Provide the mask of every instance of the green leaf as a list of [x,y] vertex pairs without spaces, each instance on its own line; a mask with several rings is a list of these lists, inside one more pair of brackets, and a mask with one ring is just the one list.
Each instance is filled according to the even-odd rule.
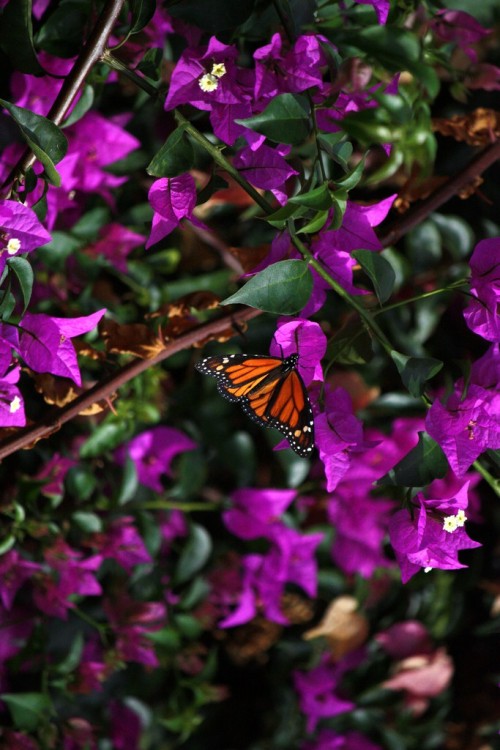
[[92,86],[86,85],[83,90],[81,95],[71,112],[61,125],[63,129],[72,125],[82,118],[90,109],[94,101],[94,90]]
[[310,128],[309,107],[306,97],[290,94],[283,94],[275,97],[262,112],[252,117],[244,119],[237,119],[236,122],[260,133],[275,142],[296,145],[301,143],[307,138]]
[[156,177],[174,177],[187,171],[193,167],[194,161],[194,155],[193,148],[185,133],[184,127],[180,126],[169,136],[167,140],[150,162],[146,169],[149,174]]
[[279,229],[283,229],[286,227],[288,219],[295,217],[297,218],[302,216],[307,213],[307,209],[302,206],[294,205],[289,200],[286,205],[278,209],[265,217],[266,221],[273,226]]
[[46,51],[58,57],[70,58],[78,54],[86,37],[86,27],[91,9],[89,4],[83,0],[61,0],[54,10],[44,22],[37,35],[37,45]]
[[68,145],[67,140],[59,128],[52,122],[46,118],[19,107],[0,98],[0,105],[7,109],[20,129],[22,135],[38,160],[43,164],[47,178],[55,186],[60,186],[60,177],[54,165],[65,156]]
[[97,480],[95,474],[89,466],[78,465],[71,468],[68,472],[65,482],[68,492],[78,499],[85,501],[91,496],[97,485]]
[[425,383],[429,380],[441,370],[443,366],[443,362],[437,359],[423,357],[419,358],[407,356],[396,351],[391,351],[391,357],[395,363],[403,383],[411,395],[415,397],[421,396],[424,391]]
[[423,487],[429,484],[436,478],[444,478],[449,468],[445,455],[439,445],[425,432],[419,432],[419,442],[409,453],[377,483],[381,485],[392,485],[410,487]]
[[64,659],[55,665],[54,669],[59,674],[68,675],[76,670],[80,663],[84,645],[84,639],[83,634],[80,630],[74,638],[69,650]]
[[137,65],[135,69],[141,72],[147,77],[155,81],[159,80],[161,73],[161,65],[163,58],[163,50],[158,47],[147,49],[147,51],[141,60]]
[[345,190],[351,190],[358,184],[362,177],[365,164],[365,157],[363,157],[354,169],[350,170],[347,174],[340,178],[335,180],[335,183],[340,186]]
[[134,498],[137,491],[138,485],[138,476],[136,466],[131,457],[127,454],[123,469],[122,480],[117,499],[117,505],[124,505]]
[[298,205],[317,210],[328,210],[332,205],[332,199],[327,184],[323,184],[308,192],[297,195],[289,199],[287,204]]
[[52,706],[51,702],[47,695],[40,693],[30,693],[5,694],[1,694],[1,699],[7,704],[15,726],[19,729],[27,731],[35,731],[48,720]]
[[13,68],[22,73],[42,76],[45,72],[39,62],[34,48],[32,20],[32,0],[9,0],[1,15],[0,26],[0,47],[11,61]]
[[265,269],[252,278],[236,293],[220,303],[224,305],[240,303],[275,314],[292,315],[298,313],[307,303],[312,292],[313,280],[307,262],[300,260],[287,260],[280,261]]
[[317,212],[314,217],[299,230],[299,233],[303,233],[310,234],[318,232],[325,224],[328,219],[329,211],[327,210],[323,210]]
[[345,140],[346,136],[343,131],[338,131],[340,132],[329,134],[320,134],[317,140],[325,152],[347,172],[349,168],[348,161],[352,155],[353,151],[353,147],[351,143]]
[[102,531],[103,526],[101,518],[95,513],[83,511],[75,511],[71,516],[72,521],[83,531],[86,533],[98,533]]
[[369,335],[361,322],[356,317],[348,320],[347,322],[335,335],[328,346],[327,353],[327,358],[341,364],[366,364],[373,357],[372,343]]
[[404,243],[405,249],[412,264],[414,274],[426,271],[434,267],[441,258],[442,254],[442,242],[441,235],[434,221],[429,219],[422,222],[416,227],[406,234]]
[[335,31],[335,44],[340,47],[346,44],[369,56],[376,61],[377,65],[381,65],[391,71],[411,70],[413,66],[420,61],[421,47],[419,39],[413,32],[393,26],[373,25],[363,28]]
[[98,456],[107,451],[116,448],[127,436],[127,428],[124,423],[110,422],[105,422],[97,427],[87,441],[84,442],[80,449],[80,456],[83,458],[90,458]]
[[369,250],[357,250],[352,253],[372,282],[375,292],[380,303],[383,304],[391,295],[393,290],[396,277],[395,273],[389,261],[377,253]]
[[474,233],[468,222],[458,216],[452,215],[445,215],[436,213],[432,215],[432,220],[437,227],[442,239],[443,243],[456,261],[468,257],[474,245]]
[[132,0],[131,4],[132,20],[129,34],[135,34],[142,30],[152,18],[156,9],[156,0]]
[[7,266],[16,276],[19,282],[24,303],[23,314],[26,310],[31,297],[34,279],[34,274],[30,263],[25,258],[19,257],[13,257],[7,260]]
[[197,524],[192,524],[189,537],[181,553],[174,576],[174,581],[176,585],[187,582],[205,565],[212,551],[212,543],[211,538],[205,528]]

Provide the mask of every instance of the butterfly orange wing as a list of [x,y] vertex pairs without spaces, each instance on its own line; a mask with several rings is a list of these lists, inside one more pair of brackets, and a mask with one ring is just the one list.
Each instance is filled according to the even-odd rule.
[[309,456],[314,447],[314,435],[313,414],[305,386],[295,367],[298,358],[296,354],[283,360],[275,357],[238,354],[205,358],[195,366],[200,372],[214,376],[217,380],[220,393],[227,399],[240,402],[245,413],[260,426],[276,428],[285,436],[294,450],[301,456]]

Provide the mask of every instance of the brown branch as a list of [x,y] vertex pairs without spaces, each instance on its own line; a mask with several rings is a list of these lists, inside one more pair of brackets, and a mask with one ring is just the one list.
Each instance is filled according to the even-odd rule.
[[432,213],[471,183],[474,178],[479,175],[496,162],[500,157],[500,140],[483,150],[459,173],[450,179],[434,191],[429,197],[415,205],[403,216],[397,219],[378,235],[382,245],[386,247],[396,242],[410,230],[419,224]]
[[135,359],[125,365],[118,371],[107,377],[63,407],[52,409],[35,424],[24,428],[0,442],[0,461],[18,450],[29,447],[38,440],[46,437],[96,402],[107,398],[120,387],[141,373],[180,351],[191,347],[207,337],[223,332],[233,323],[237,331],[237,324],[259,316],[262,311],[252,308],[245,308],[232,312],[228,312],[216,319],[207,323],[201,324],[182,334],[176,339],[167,343],[164,350],[152,359]]
[[[92,68],[100,59],[104,52],[109,37],[124,4],[124,0],[108,0],[75,64],[67,77],[48,114],[47,118],[57,125],[61,123],[71,105]],[[8,185],[26,173],[32,166],[37,159],[31,150],[27,148],[3,184]]]

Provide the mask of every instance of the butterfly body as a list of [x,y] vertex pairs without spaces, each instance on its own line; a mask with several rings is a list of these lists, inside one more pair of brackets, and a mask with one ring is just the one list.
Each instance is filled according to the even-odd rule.
[[204,359],[196,365],[198,371],[216,378],[219,392],[228,400],[240,403],[245,413],[260,426],[277,428],[284,435],[296,453],[302,456],[310,455],[314,447],[314,431],[313,414],[305,386],[296,368],[298,361],[298,354],[293,354],[284,359],[262,355],[233,354],[210,357]]

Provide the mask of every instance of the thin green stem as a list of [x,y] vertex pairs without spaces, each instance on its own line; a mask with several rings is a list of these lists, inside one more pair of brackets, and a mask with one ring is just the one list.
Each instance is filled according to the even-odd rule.
[[152,84],[144,77],[139,75],[133,70],[132,70],[111,52],[110,49],[106,49],[101,57],[101,61],[110,67],[123,75],[153,98],[157,98],[161,96],[159,88]]
[[315,259],[309,250],[295,234],[290,230],[291,241],[312,267],[346,303],[356,310],[362,319],[366,327],[379,341],[389,355],[390,355],[394,348],[384,333],[373,319],[372,314],[368,311],[336,281],[332,278],[319,262]]
[[460,280],[448,286],[420,294],[380,308],[371,310],[372,316],[376,316],[400,307],[446,292],[452,291],[459,288],[468,282],[466,280]]
[[141,502],[141,508],[156,510],[179,510],[184,512],[205,511],[212,511],[217,510],[221,507],[215,503],[207,502],[190,502],[170,500],[160,500],[156,501]]
[[500,497],[500,480],[494,478],[492,474],[481,464],[479,460],[473,461],[473,466],[476,470],[488,484],[498,497]]
[[194,141],[200,145],[211,155],[212,159],[244,189],[262,209],[265,213],[269,214],[273,212],[274,208],[241,174],[222,153],[220,148],[214,145],[199,131],[176,109],[174,115],[178,124],[183,126],[186,132]]

